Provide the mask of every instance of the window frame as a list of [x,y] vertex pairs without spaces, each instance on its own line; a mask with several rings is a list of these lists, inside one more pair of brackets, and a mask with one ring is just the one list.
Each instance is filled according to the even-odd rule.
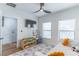
[[65,30],[60,30],[59,27],[59,22],[62,21],[68,21],[66,20],[62,20],[58,21],[58,40],[62,39],[60,37],[60,32],[73,32],[74,34],[74,39],[70,39],[72,40],[75,40],[75,30],[76,20],[75,19],[71,19],[69,20],[74,20],[75,21],[74,26],[74,30],[67,30],[69,29]]

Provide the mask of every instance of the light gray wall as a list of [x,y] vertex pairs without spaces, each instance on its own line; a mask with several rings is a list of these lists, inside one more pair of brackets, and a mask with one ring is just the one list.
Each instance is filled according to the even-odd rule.
[[76,19],[76,23],[75,32],[75,40],[79,41],[79,6],[75,6],[75,7],[64,10],[63,10],[59,12],[54,13],[47,15],[44,16],[39,18],[38,21],[39,25],[38,26],[40,35],[42,36],[42,23],[47,22],[52,22],[52,39],[51,40],[43,39],[43,42],[49,44],[56,44],[57,43],[58,35],[58,22],[59,20],[63,20]]

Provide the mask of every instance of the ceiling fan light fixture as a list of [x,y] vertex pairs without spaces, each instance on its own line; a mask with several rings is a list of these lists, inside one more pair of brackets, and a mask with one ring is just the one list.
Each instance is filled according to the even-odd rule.
[[39,10],[42,12],[43,10],[44,9]]

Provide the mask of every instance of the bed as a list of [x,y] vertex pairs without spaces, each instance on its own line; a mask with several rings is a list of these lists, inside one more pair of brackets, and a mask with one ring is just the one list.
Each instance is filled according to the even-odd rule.
[[54,47],[54,48],[50,50],[50,52],[59,51],[63,51],[66,57],[67,56],[78,56],[79,54],[73,51],[71,47],[65,46],[60,43],[59,44]]

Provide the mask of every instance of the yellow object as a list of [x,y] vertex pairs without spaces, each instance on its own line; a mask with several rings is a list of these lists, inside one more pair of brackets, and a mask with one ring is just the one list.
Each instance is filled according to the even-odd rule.
[[20,47],[23,49],[27,48],[33,45],[37,44],[37,42],[36,38],[32,37],[28,37],[30,38],[23,38],[20,42]]
[[68,38],[64,38],[63,43],[61,43],[65,46],[67,46],[71,43],[70,42]]
[[50,52],[49,51],[48,56],[64,56],[64,52]]

